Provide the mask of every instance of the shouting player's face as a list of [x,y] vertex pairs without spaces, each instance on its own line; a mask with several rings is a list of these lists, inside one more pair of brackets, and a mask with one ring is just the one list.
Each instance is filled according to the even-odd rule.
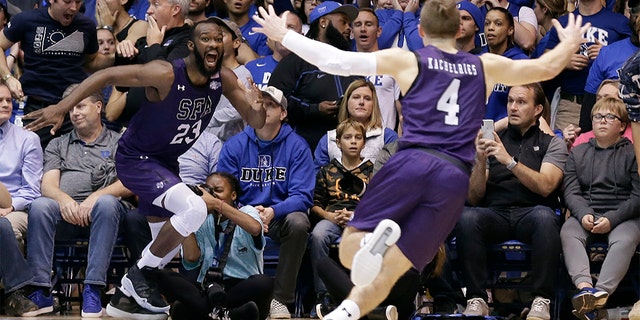
[[194,31],[194,39],[191,40],[194,42],[194,50],[195,60],[199,70],[205,75],[210,76],[218,72],[222,64],[222,60],[224,51],[223,42],[223,35],[221,27],[212,22],[213,23],[202,23],[197,25]]

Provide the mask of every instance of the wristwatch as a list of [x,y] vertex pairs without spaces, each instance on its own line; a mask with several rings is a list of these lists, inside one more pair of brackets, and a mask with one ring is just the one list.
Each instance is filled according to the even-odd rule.
[[11,73],[7,73],[6,75],[2,76],[2,80],[6,82],[7,80],[13,76]]
[[515,166],[516,168],[516,166],[518,162],[517,161],[513,156],[511,161],[507,166],[506,164],[506,169],[510,171],[512,171]]

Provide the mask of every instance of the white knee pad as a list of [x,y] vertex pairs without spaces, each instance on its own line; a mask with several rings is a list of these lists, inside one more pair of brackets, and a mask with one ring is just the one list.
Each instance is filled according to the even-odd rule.
[[186,237],[197,230],[205,221],[207,214],[206,204],[202,198],[196,194],[184,184],[180,183],[172,187],[159,197],[154,200],[154,204],[162,207],[174,213],[170,221],[175,230],[183,236]]

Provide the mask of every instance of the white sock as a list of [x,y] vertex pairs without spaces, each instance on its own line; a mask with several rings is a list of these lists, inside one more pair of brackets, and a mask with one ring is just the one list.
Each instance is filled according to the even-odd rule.
[[151,244],[149,244],[143,251],[141,257],[138,261],[137,264],[138,268],[142,269],[142,268],[146,266],[154,268],[157,268],[161,263],[163,258],[153,255],[149,249],[149,248]]
[[157,267],[162,268],[163,268],[176,256],[179,251],[181,247],[181,245],[179,245],[170,252],[164,257],[163,257],[161,262],[159,266]]
[[161,229],[164,225],[167,222],[165,221],[161,221],[159,222],[150,222],[148,223],[150,228],[152,239],[153,240],[155,240]]
[[354,301],[350,300],[344,300],[336,309],[325,316],[324,319],[331,320],[356,320],[360,318],[360,309],[358,305]]

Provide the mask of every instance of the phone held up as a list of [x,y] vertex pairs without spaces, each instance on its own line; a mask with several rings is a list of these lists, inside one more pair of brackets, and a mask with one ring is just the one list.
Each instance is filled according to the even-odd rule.
[[484,139],[495,140],[493,133],[494,131],[494,121],[491,119],[483,119],[482,126],[481,125],[482,136]]

